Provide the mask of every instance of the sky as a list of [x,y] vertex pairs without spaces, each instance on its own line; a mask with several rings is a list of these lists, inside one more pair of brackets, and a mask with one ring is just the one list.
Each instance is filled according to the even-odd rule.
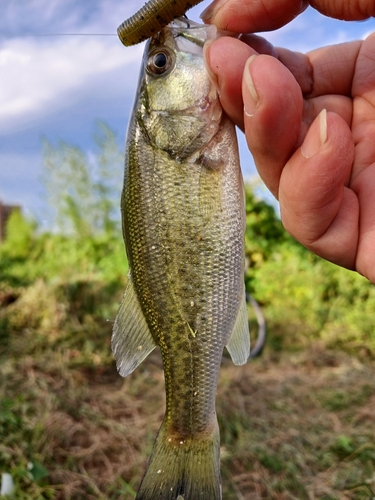
[[[118,25],[137,11],[144,2],[137,0],[1,0],[0,5],[0,201],[11,204],[21,204],[25,214],[36,218],[42,225],[48,218],[44,190],[41,180],[42,166],[42,138],[58,145],[61,140],[78,147],[90,154],[95,150],[93,136],[98,119],[107,124],[117,135],[120,145],[124,145],[127,125],[133,102],[144,45],[124,47],[115,34]],[[322,46],[362,38],[375,30],[375,20],[349,23],[326,18],[310,8],[283,29],[263,35],[274,44],[303,52]],[[247,150],[243,136],[239,133],[242,170],[245,177],[255,174],[255,168],[250,154]],[[210,2],[206,0],[188,12],[191,19],[199,22],[199,14]],[[71,33],[86,35],[77,36]]]

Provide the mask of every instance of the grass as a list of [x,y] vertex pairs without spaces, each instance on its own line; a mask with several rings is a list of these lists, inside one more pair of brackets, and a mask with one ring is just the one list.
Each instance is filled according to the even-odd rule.
[[[62,499],[129,500],[134,498],[164,412],[164,383],[159,354],[155,351],[129,378],[123,379],[117,374],[110,350],[111,324],[124,286],[114,289],[94,280],[82,279],[74,283],[55,282],[48,285],[41,279],[25,289],[3,291],[0,312],[0,472],[10,472],[16,484],[16,491],[12,498],[21,500]],[[221,432],[223,500],[257,500],[264,499],[287,500],[350,500],[375,498],[375,451],[374,428],[375,402],[375,361],[364,352],[357,356],[338,350],[330,350],[320,341],[296,351],[276,350],[269,346],[261,358],[250,362],[243,367],[234,367],[226,356],[223,361],[218,390],[217,410]],[[273,345],[272,324],[269,345]]]
[[[269,499],[373,498],[375,492],[375,451],[373,417],[375,402],[374,365],[359,362],[353,357],[331,352],[329,365],[315,364],[310,352],[301,352],[296,355],[284,354],[276,361],[268,353],[264,359],[244,368],[242,374],[235,375],[234,368],[228,366],[224,374],[231,380],[220,398],[218,411],[222,426],[222,443],[227,454],[223,467],[230,482],[223,498]],[[326,405],[339,394],[340,405]],[[343,387],[351,394],[344,402],[341,396]]]
[[[11,473],[16,486],[13,500],[129,500],[134,499],[164,413],[164,384],[160,357],[156,351],[126,380],[117,374],[110,348],[111,326],[124,289],[127,266],[119,228],[111,216],[111,207],[117,212],[117,184],[113,158],[119,156],[112,133],[105,131],[104,142],[100,140],[97,166],[102,174],[100,184],[84,154],[74,147],[64,144],[56,148],[46,145],[47,177],[64,233],[42,234],[18,212],[8,220],[6,242],[0,247],[0,473]],[[226,356],[223,361],[218,390],[217,409],[221,434],[223,500],[338,500],[375,499],[375,287],[360,276],[318,259],[286,235],[272,207],[256,197],[252,188],[246,185],[246,287],[261,304],[267,320],[268,342],[262,357],[242,367],[234,367]]]

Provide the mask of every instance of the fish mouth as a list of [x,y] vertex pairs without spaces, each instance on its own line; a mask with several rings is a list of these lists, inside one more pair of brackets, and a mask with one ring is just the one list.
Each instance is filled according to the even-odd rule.
[[[173,31],[177,31],[176,37],[182,37],[194,44],[202,48],[207,38],[199,37],[194,32],[200,30],[201,32],[203,27],[205,34],[208,30],[203,25],[199,25],[188,19],[187,17],[183,16],[184,17],[177,18],[169,25]],[[193,33],[189,33],[189,30],[192,31]]]
[[179,46],[179,40],[184,39],[199,47],[201,49],[203,48],[204,44],[207,40],[216,38],[217,32],[217,28],[213,25],[206,25],[200,24],[190,20],[186,17],[180,17],[175,19],[165,28],[171,31],[175,39],[177,46]]

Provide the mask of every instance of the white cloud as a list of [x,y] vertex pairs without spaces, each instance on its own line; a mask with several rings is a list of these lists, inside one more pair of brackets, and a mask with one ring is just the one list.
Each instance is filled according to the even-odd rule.
[[[121,87],[123,93],[130,89],[134,90],[143,49],[139,46],[125,49],[115,35],[117,26],[138,8],[137,1],[103,0],[77,2],[73,0],[2,0],[0,8],[0,33],[8,37],[0,43],[0,134],[8,134],[20,129],[60,109],[68,107],[78,100],[81,95],[86,97],[99,91],[99,85],[106,76],[113,86],[106,89],[109,93],[116,87],[114,95],[118,96]],[[113,33],[113,37],[78,36],[36,37],[23,35],[31,33],[39,35],[62,33]],[[121,69],[125,81],[119,81],[119,73]]]
[[103,29],[111,28],[114,34],[116,27],[127,17],[134,13],[140,4],[135,0],[82,0],[78,2],[74,0],[1,0],[0,9],[0,34],[19,36],[23,34],[63,33],[76,28],[79,33],[90,26]]
[[130,79],[123,82],[124,90],[137,79],[137,69],[141,55],[142,49],[138,47],[128,50],[112,40],[93,38],[84,39],[73,37],[68,39],[53,40],[52,43],[15,39],[9,41],[0,48],[0,72],[2,76],[0,82],[0,133],[9,132],[21,125],[23,121],[67,106],[76,93],[82,94],[89,92],[95,85],[95,81],[105,74],[109,75],[116,70],[122,68],[124,75],[129,75]]

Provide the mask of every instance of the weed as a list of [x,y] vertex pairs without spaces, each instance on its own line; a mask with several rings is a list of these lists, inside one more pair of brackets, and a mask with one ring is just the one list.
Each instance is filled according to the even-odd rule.
[[[156,350],[135,372],[124,380],[117,374],[110,348],[111,327],[125,286],[127,269],[122,242],[112,234],[90,236],[83,241],[63,235],[36,235],[20,220],[24,237],[18,238],[14,227],[14,246],[0,249],[0,403],[0,472],[11,473],[16,485],[15,500],[130,500],[134,498],[164,412],[164,386],[160,355]],[[317,500],[356,500],[374,497],[375,444],[374,439],[375,392],[374,331],[375,291],[360,277],[318,260],[283,235],[274,214],[248,195],[249,222],[255,226],[247,232],[247,242],[253,237],[263,238],[263,223],[269,228],[272,242],[254,240],[246,250],[250,265],[246,280],[262,304],[268,320],[269,342],[261,359],[254,360],[242,367],[234,367],[226,356],[223,360],[218,390],[217,407],[221,437],[223,496],[226,500]]]

